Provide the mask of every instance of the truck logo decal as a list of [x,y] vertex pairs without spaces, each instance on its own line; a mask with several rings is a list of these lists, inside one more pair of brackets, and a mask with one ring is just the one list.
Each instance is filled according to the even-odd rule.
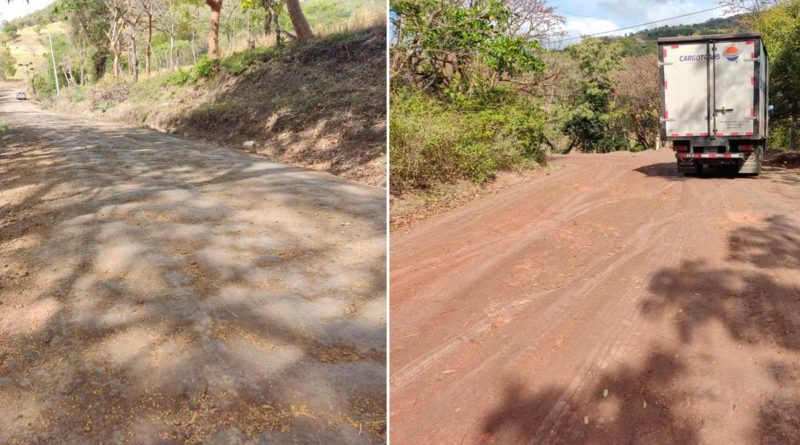
[[737,60],[739,56],[740,51],[739,50],[735,45],[729,45],[724,51],[724,55],[727,60],[733,62]]
[[[679,56],[679,62],[703,62],[709,59],[708,55],[703,54],[699,55],[683,55]],[[718,60],[720,57],[719,53],[711,57],[712,60]]]

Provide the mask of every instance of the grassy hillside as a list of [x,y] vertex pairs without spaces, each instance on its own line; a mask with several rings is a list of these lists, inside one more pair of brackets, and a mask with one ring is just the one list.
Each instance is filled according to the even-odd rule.
[[[30,63],[35,67],[45,67],[47,64],[44,56],[50,52],[47,46],[47,38],[48,32],[54,35],[59,34],[64,34],[66,31],[66,24],[61,21],[49,23],[24,27],[15,32],[16,36],[9,44],[9,48],[12,56],[18,64],[26,64]],[[25,74],[22,69],[18,69],[13,79],[25,79]]]
[[262,154],[270,158],[329,172],[373,185],[383,184],[385,174],[386,90],[385,67],[385,25],[381,24],[364,29],[331,34],[306,45],[294,43],[282,49],[264,48],[241,52],[215,63],[205,58],[191,69],[145,78],[133,84],[106,81],[95,85],[67,88],[52,106],[64,112],[81,112],[94,116],[147,126],[183,136]]

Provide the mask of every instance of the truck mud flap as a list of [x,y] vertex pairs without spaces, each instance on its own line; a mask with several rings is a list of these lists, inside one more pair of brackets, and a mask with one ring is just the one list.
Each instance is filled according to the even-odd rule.
[[763,149],[758,148],[753,154],[746,158],[739,171],[740,174],[746,174],[759,175],[761,170],[761,166],[763,158]]

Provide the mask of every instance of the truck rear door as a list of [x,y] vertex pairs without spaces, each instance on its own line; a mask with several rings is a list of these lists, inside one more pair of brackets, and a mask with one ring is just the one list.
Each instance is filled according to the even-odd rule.
[[710,130],[707,116],[709,111],[709,73],[708,69],[709,45],[705,43],[682,43],[680,44],[661,44],[664,77],[663,78],[664,98],[663,108],[664,112],[663,118],[666,126],[666,135],[670,137],[701,136],[708,136]]
[[712,68],[714,94],[712,99],[714,132],[716,136],[753,136],[756,112],[755,105],[755,74],[754,65],[756,53],[754,40],[715,42],[712,47],[712,52],[715,56]]

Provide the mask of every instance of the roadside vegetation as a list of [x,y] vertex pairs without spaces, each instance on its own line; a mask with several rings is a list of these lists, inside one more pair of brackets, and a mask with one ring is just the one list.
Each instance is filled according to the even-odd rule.
[[747,23],[755,30],[762,34],[770,59],[770,104],[774,106],[774,112],[770,120],[770,145],[773,149],[797,151],[800,147],[798,136],[798,127],[800,123],[800,83],[796,74],[800,71],[800,0],[776,1],[763,0],[759,2],[734,2],[733,6],[749,12]]
[[11,53],[8,44],[10,38],[6,35],[0,33],[0,80],[6,80],[15,75],[17,62]]
[[771,123],[771,147],[797,149],[800,86],[795,77],[800,67],[800,0],[723,0],[722,5],[732,16],[699,24],[664,26],[619,37],[565,39],[561,31],[564,18],[544,0],[416,1],[392,0],[391,97],[391,193],[396,197],[406,194],[436,194],[437,186],[464,180],[482,184],[500,172],[546,165],[547,155],[575,151],[589,152],[638,151],[658,146],[659,90],[655,39],[669,36],[754,31],[763,33],[771,61],[771,101],[776,111]]
[[[465,180],[482,183],[492,178],[498,172],[545,165],[548,153],[576,150],[606,152],[618,150],[638,150],[655,142],[656,130],[649,127],[657,120],[657,101],[647,101],[647,94],[658,94],[655,63],[647,70],[648,57],[636,40],[587,39],[566,48],[556,49],[564,18],[542,0],[488,0],[468,3],[443,0],[413,1],[393,0],[391,4],[395,37],[391,53],[391,157],[392,193],[397,195],[416,190],[429,190],[438,183]],[[632,83],[636,88],[619,88]]]

